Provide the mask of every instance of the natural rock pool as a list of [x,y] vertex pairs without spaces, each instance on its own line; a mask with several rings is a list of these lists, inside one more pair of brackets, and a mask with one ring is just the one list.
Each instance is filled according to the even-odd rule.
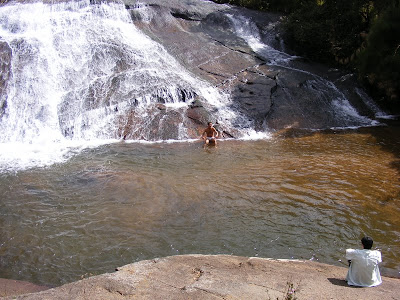
[[[399,277],[400,199],[399,127],[379,126],[382,121],[395,123],[397,118],[381,110],[356,81],[356,75],[316,64],[288,52],[280,33],[280,16],[200,0],[174,1],[147,0],[122,2],[80,0],[76,1],[6,2],[0,8],[0,277],[53,286],[113,270],[117,267],[140,260],[179,254],[220,254],[313,260],[346,267],[344,252],[347,247],[360,247],[359,239],[365,234],[371,235],[383,256],[382,275]],[[203,148],[198,138],[208,121],[214,122],[224,137],[216,148]]]
[[314,260],[325,263],[345,266],[344,250],[349,247],[360,247],[359,240],[364,234],[371,235],[375,241],[374,246],[382,251],[383,261],[381,271],[383,275],[399,277],[400,260],[398,256],[400,235],[399,130],[390,126],[355,130],[319,132],[288,132],[266,140],[250,141],[226,140],[220,142],[217,148],[203,148],[201,142],[159,143],[138,143],[118,142],[83,151],[66,162],[43,168],[36,168],[15,172],[3,172],[0,177],[0,277],[25,280],[48,285],[57,285],[77,280],[82,277],[112,271],[117,267],[140,260],[179,254],[202,253]]

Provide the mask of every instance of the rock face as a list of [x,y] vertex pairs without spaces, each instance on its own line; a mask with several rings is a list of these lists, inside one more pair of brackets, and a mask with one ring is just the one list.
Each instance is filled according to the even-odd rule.
[[[49,126],[53,129],[56,118],[61,133],[68,139],[113,138],[159,140],[197,138],[209,121],[217,122],[223,135],[230,137],[244,136],[248,130],[265,131],[293,127],[312,129],[369,125],[374,114],[370,106],[364,104],[362,89],[355,90],[355,79],[338,71],[310,63],[288,53],[280,36],[279,15],[253,11],[203,0],[164,1],[160,0],[124,0],[125,6],[120,3],[105,7],[104,1],[87,1],[75,6],[68,1],[50,2],[59,6],[55,11],[73,9],[83,17],[75,20],[69,13],[58,16],[61,21],[55,23],[51,13],[45,16],[49,22],[32,24],[36,27],[49,26],[45,32],[54,32],[43,42],[39,29],[35,38],[24,36],[24,29],[15,37],[16,28],[25,28],[18,23],[19,9],[10,10],[13,17],[7,32],[8,41],[0,37],[1,74],[0,81],[0,118],[7,114],[18,120],[20,136],[39,123],[37,132]],[[91,11],[91,18],[84,17],[85,11]],[[89,10],[81,9],[78,5],[91,6]],[[22,1],[28,11],[32,4]],[[12,101],[19,101],[18,105],[9,105]],[[26,119],[20,120],[22,110]],[[205,92],[210,86],[214,92]],[[24,99],[33,99],[31,105]],[[113,16],[114,23],[106,19]],[[129,16],[136,27],[131,26]],[[76,25],[65,27],[63,23]],[[147,36],[156,42],[151,44]],[[14,2],[7,4],[12,8]]]
[[[243,39],[237,36],[229,15],[236,13],[236,9],[223,5],[217,5],[209,1],[143,1],[151,13],[144,18],[142,10],[130,5],[131,1],[125,1],[135,23],[143,31],[166,48],[170,54],[179,60],[181,64],[193,73],[223,90],[229,93],[234,100],[231,108],[240,112],[244,118],[237,120],[237,124],[246,124],[260,130],[271,107],[271,91],[276,85],[273,72],[260,67],[266,63],[257,56]],[[205,126],[205,118],[196,116],[207,116],[206,112],[198,106],[187,109],[187,117]],[[276,22],[279,16],[265,14],[265,23]]]
[[0,36],[0,118],[1,118],[5,111],[7,107],[7,86],[9,78],[11,75],[11,50],[7,43],[3,42]]
[[118,268],[117,272],[100,275],[34,294],[29,294],[17,297],[13,296],[5,299],[28,299],[32,300],[61,299],[191,299],[287,299],[289,284],[293,284],[296,299],[379,299],[384,300],[397,298],[400,291],[399,279],[383,278],[382,285],[372,288],[357,288],[349,287],[344,280],[346,273],[346,268],[332,266],[310,261],[299,261],[277,260],[258,258],[250,258],[222,255],[183,255],[143,261]]
[[[353,91],[357,82],[346,77],[347,85],[343,84],[343,73],[304,61],[282,52],[283,42],[280,38],[279,27],[279,15],[256,12],[223,5],[217,5],[209,1],[155,1],[149,0],[141,1],[145,7],[138,8],[133,1],[125,0],[126,6],[130,11],[135,24],[148,35],[161,44],[190,71],[230,94],[233,100],[232,109],[241,113],[235,125],[252,127],[257,130],[274,129],[281,129],[287,126],[316,129],[364,125],[371,121],[362,116],[373,116],[371,110],[365,105],[361,96]],[[264,43],[261,50],[256,52],[250,47],[246,37],[251,33],[257,37],[257,43]],[[251,32],[239,33],[248,25]],[[240,24],[235,26],[235,20],[243,20]],[[142,13],[147,9],[147,14]],[[188,114],[192,114],[189,109]]]
[[48,288],[50,287],[41,286],[30,283],[29,282],[13,280],[9,279],[4,279],[0,278],[0,298],[9,296],[24,295],[22,294],[34,293],[46,290],[50,289]]

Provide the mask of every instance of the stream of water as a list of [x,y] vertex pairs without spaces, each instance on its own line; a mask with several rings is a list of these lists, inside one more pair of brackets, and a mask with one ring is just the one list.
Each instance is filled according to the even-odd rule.
[[[13,54],[0,99],[0,277],[23,280],[54,286],[95,274],[111,272],[117,267],[140,260],[171,255],[196,253],[303,259],[345,266],[344,252],[347,247],[359,247],[359,240],[365,234],[371,235],[383,256],[382,275],[399,277],[400,263],[400,199],[399,128],[395,126],[378,126],[376,121],[359,116],[338,89],[330,82],[311,74],[319,88],[318,93],[334,94],[335,101],[326,100],[326,107],[343,119],[345,130],[288,130],[281,132],[257,132],[258,141],[251,138],[256,132],[246,124],[237,124],[238,112],[229,109],[230,96],[190,74],[159,45],[134,27],[122,3],[101,3],[93,5],[84,0],[47,5],[43,3],[11,4],[0,7],[0,43]],[[242,140],[220,140],[217,147],[203,148],[202,143],[189,136],[182,121],[172,140],[146,142],[121,140],[117,132],[120,121],[136,108],[138,138],[148,129],[157,101],[183,112],[200,95],[208,109],[222,118],[226,129],[235,126]],[[273,65],[295,69],[290,64],[291,56],[261,44],[261,40],[248,38],[245,21],[239,18],[238,33]]]

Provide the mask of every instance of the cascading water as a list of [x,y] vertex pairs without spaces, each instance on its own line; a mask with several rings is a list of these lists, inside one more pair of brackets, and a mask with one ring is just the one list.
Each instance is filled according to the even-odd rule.
[[[268,64],[275,65],[280,65],[285,64],[292,60],[298,57],[290,55],[271,46],[270,45],[273,38],[273,34],[267,34],[268,40],[263,42],[258,28],[256,24],[249,19],[243,16],[234,16],[228,13],[228,17],[233,24],[236,31],[237,35],[244,39],[253,50],[256,53],[263,56],[268,62]],[[276,26],[276,23],[269,24],[271,27]]]
[[[337,72],[334,81],[329,81],[314,68],[285,53],[274,38],[274,28],[267,27],[268,38],[248,21],[237,26],[243,39],[238,39],[226,17],[227,12],[238,13],[240,9],[211,8],[189,11],[212,1],[194,0],[141,0],[147,4],[139,4],[134,0],[125,0],[128,10],[122,4],[72,0],[55,4],[11,2],[0,7],[0,277],[54,286],[78,280],[88,274],[101,274],[132,262],[179,254],[226,254],[291,259],[308,259],[343,266],[343,249],[357,243],[360,232],[371,232],[385,256],[382,266],[389,276],[399,276],[399,199],[398,170],[393,162],[400,156],[398,128],[365,128],[340,134],[311,133],[310,129],[327,128],[332,124],[355,125],[371,124],[370,120],[364,120],[346,103],[347,87],[355,87]],[[236,137],[242,138],[264,128],[262,121],[285,120],[310,120],[310,126],[299,135],[283,134],[277,138],[247,142],[226,140],[217,147],[202,147],[201,143],[140,143],[136,140],[190,140],[203,125],[199,116],[217,121]],[[217,89],[191,75],[183,66],[219,85]],[[242,41],[247,34],[259,47],[253,51]],[[188,127],[190,120],[200,120],[197,127]],[[318,118],[327,118],[331,115],[331,120],[317,124]],[[125,135],[135,143],[120,142]],[[336,247],[326,247],[334,239]],[[172,56],[183,62],[181,66]]]
[[[293,63],[300,57],[290,55],[265,43],[273,44],[272,40],[275,39],[274,27],[278,23],[270,23],[270,29],[263,38],[261,33],[256,24],[249,19],[243,16],[239,16],[227,15],[234,27],[238,36],[245,40],[254,52],[264,59],[269,66],[275,67],[281,70],[297,73],[299,77],[303,78],[301,85],[302,90],[294,93],[285,88],[284,91],[289,102],[292,102],[293,109],[297,114],[302,114],[302,111],[309,109],[309,107],[302,107],[297,104],[299,98],[304,97],[311,99],[317,99],[318,103],[316,106],[320,107],[321,115],[336,121],[343,128],[375,125],[379,122],[377,122],[359,114],[346,97],[343,92],[338,89],[333,82],[311,72],[299,68]],[[285,82],[282,82],[277,75],[277,83],[284,86],[289,84]],[[356,90],[357,94],[363,93],[361,90]],[[374,105],[373,112],[379,109]],[[371,107],[372,103],[367,105]]]
[[[10,3],[0,8],[0,53],[2,57],[0,87],[0,168],[4,170],[48,165],[65,160],[83,149],[124,139],[155,141],[166,140],[186,140],[196,138],[197,133],[188,129],[189,119],[185,113],[195,100],[200,99],[211,120],[218,120],[221,130],[234,131],[236,137],[265,137],[269,134],[255,135],[251,120],[232,108],[230,95],[193,76],[184,68],[159,44],[149,38],[134,25],[129,14],[121,2],[98,3],[86,0],[52,3]],[[256,26],[246,18],[229,16],[235,26],[237,32],[269,66],[284,69],[301,74],[305,79],[302,83],[302,94],[295,94],[283,89],[286,98],[293,102],[294,114],[300,114],[309,107],[300,107],[297,103],[297,97],[318,99],[322,117],[330,116],[345,127],[372,124],[371,120],[359,115],[333,83],[311,73],[292,67],[291,62],[297,58],[268,45]],[[150,22],[155,16],[151,8],[137,3],[135,7],[143,22]],[[284,87],[284,79],[277,76],[276,81]]]
[[[2,7],[0,11],[2,46],[10,49],[12,53],[6,91],[1,100],[0,140],[3,149],[0,159],[0,163],[3,167],[17,164],[21,167],[33,165],[47,165],[71,155],[70,148],[83,148],[119,139],[126,135],[125,128],[130,126],[130,138],[151,140],[170,139],[185,139],[189,137],[185,129],[183,112],[196,97],[201,97],[207,105],[213,108],[227,120],[235,114],[224,108],[229,98],[204,82],[193,77],[184,69],[159,45],[135,28],[123,4],[119,3],[91,4],[89,0],[45,4],[40,2],[29,4],[13,4]],[[180,121],[171,134],[163,132],[163,123],[168,121],[157,106],[161,102],[164,108],[173,107]],[[148,127],[156,122],[161,132],[151,133]]]
[[356,92],[363,101],[368,108],[373,112],[376,118],[380,119],[395,119],[396,117],[397,116],[391,115],[389,115],[382,110],[382,109],[378,107],[372,98],[363,90],[359,88],[356,88],[355,90]]

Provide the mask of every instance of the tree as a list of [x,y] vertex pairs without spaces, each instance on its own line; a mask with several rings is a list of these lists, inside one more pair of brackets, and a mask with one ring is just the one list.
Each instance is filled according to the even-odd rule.
[[300,3],[298,8],[286,18],[284,25],[286,38],[287,43],[295,50],[301,54],[320,61],[330,61],[331,59],[329,52],[330,45],[329,44],[329,35],[330,31],[329,24],[325,9],[315,1],[306,1],[302,0]]
[[386,101],[389,106],[399,106],[400,90],[400,8],[398,5],[387,8],[378,16],[372,25],[368,35],[366,47],[362,51],[358,59],[357,64],[360,77],[368,83],[375,95]]
[[285,34],[285,39],[291,48],[300,54],[314,60],[331,64],[339,64],[358,73],[360,79],[368,85],[373,95],[380,98],[382,102],[386,102],[392,107],[400,107],[400,0],[260,0],[214,0],[220,2],[243,6],[250,8],[286,12],[286,17],[284,22]]

